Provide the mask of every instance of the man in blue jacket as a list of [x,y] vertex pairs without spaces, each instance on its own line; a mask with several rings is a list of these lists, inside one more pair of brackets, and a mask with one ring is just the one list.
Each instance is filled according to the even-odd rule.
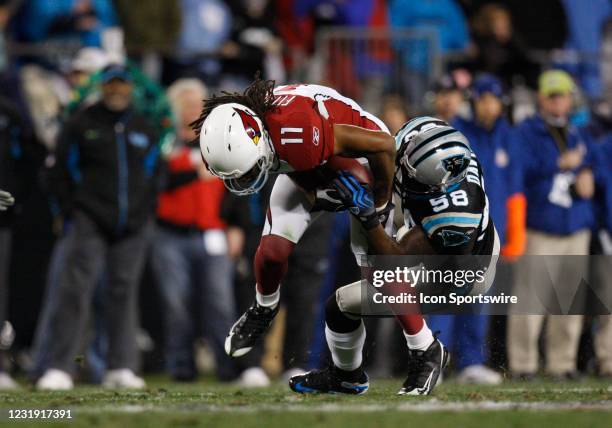
[[[573,102],[574,82],[568,74],[559,70],[549,70],[541,75],[539,81],[539,114],[523,122],[519,127],[521,142],[521,159],[527,207],[527,235],[526,254],[563,256],[574,255],[588,255],[593,219],[592,197],[594,192],[590,139],[586,131],[577,128],[568,121]],[[573,379],[576,375],[576,358],[583,318],[579,315],[548,316],[546,335],[546,372],[555,379]],[[512,315],[508,322],[508,353],[510,369],[516,377],[529,378],[534,376],[538,368],[538,341],[545,315]],[[573,258],[570,265],[567,258],[546,258],[549,279],[544,277],[545,272],[536,265],[544,263],[542,259],[534,258],[526,260],[525,267],[520,269],[518,285],[526,285],[530,288],[539,288],[528,292],[541,297],[552,278],[557,296],[568,294],[578,285],[572,280],[566,281],[562,278],[575,278],[575,272],[586,271],[586,258]]]

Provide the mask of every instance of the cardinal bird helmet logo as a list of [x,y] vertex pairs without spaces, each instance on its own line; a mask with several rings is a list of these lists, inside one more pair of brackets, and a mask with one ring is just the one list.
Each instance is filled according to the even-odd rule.
[[234,108],[240,117],[244,128],[247,134],[251,139],[255,145],[258,145],[260,139],[262,135],[262,131],[259,125],[253,116],[247,112],[243,110]]

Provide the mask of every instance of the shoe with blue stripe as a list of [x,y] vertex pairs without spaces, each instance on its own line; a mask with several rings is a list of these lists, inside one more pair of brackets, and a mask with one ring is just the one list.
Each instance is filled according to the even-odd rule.
[[306,394],[317,393],[329,393],[333,394],[337,393],[359,395],[366,393],[369,387],[369,379],[362,367],[352,371],[344,371],[332,365],[322,370],[313,370],[301,375],[291,377],[289,381],[289,386],[294,392]]

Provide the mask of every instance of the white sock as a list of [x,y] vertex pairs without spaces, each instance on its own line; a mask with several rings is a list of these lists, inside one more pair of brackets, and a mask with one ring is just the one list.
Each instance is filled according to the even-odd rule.
[[266,295],[262,294],[258,291],[256,286],[256,300],[259,305],[263,307],[271,308],[275,308],[278,304],[280,299],[280,286],[275,293],[270,294]]
[[349,371],[357,369],[362,364],[362,353],[366,335],[364,324],[361,322],[359,327],[354,331],[346,333],[340,333],[332,331],[326,324],[325,333],[326,340],[331,353],[334,365],[342,370]]
[[432,332],[424,321],[422,329],[417,333],[413,335],[410,335],[405,332],[404,333],[407,343],[409,349],[418,350],[425,350],[433,343],[434,339]]

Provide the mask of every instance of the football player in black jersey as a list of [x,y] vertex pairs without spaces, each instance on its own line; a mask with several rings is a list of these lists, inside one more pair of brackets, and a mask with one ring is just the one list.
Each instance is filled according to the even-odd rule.
[[[389,236],[382,227],[372,200],[371,190],[347,173],[342,173],[334,185],[345,205],[360,221],[367,231],[370,253],[380,255],[479,255],[486,256],[499,254],[499,240],[489,213],[481,168],[465,136],[441,120],[430,117],[420,117],[407,122],[396,134],[397,151],[394,190],[398,199],[403,225],[399,225],[395,237]],[[328,300],[326,310],[326,334],[334,365],[323,370],[314,370],[303,375],[292,377],[290,387],[296,392],[339,392],[357,394],[365,392],[370,384],[361,366],[348,372],[337,367],[337,361],[351,361],[347,356],[362,352],[363,343],[349,343],[348,339],[352,333],[362,326],[361,321],[356,315],[361,313],[361,297],[360,281],[341,288]],[[411,357],[409,375],[398,393],[402,395],[425,395],[430,394],[449,358],[447,348],[423,325],[428,334],[419,333],[423,339],[419,341],[405,333]],[[486,281],[465,289],[473,293],[482,293],[489,287],[495,274],[496,257],[487,257]],[[403,327],[402,316],[414,319],[415,315],[396,315]],[[340,343],[332,343],[330,336]]]

